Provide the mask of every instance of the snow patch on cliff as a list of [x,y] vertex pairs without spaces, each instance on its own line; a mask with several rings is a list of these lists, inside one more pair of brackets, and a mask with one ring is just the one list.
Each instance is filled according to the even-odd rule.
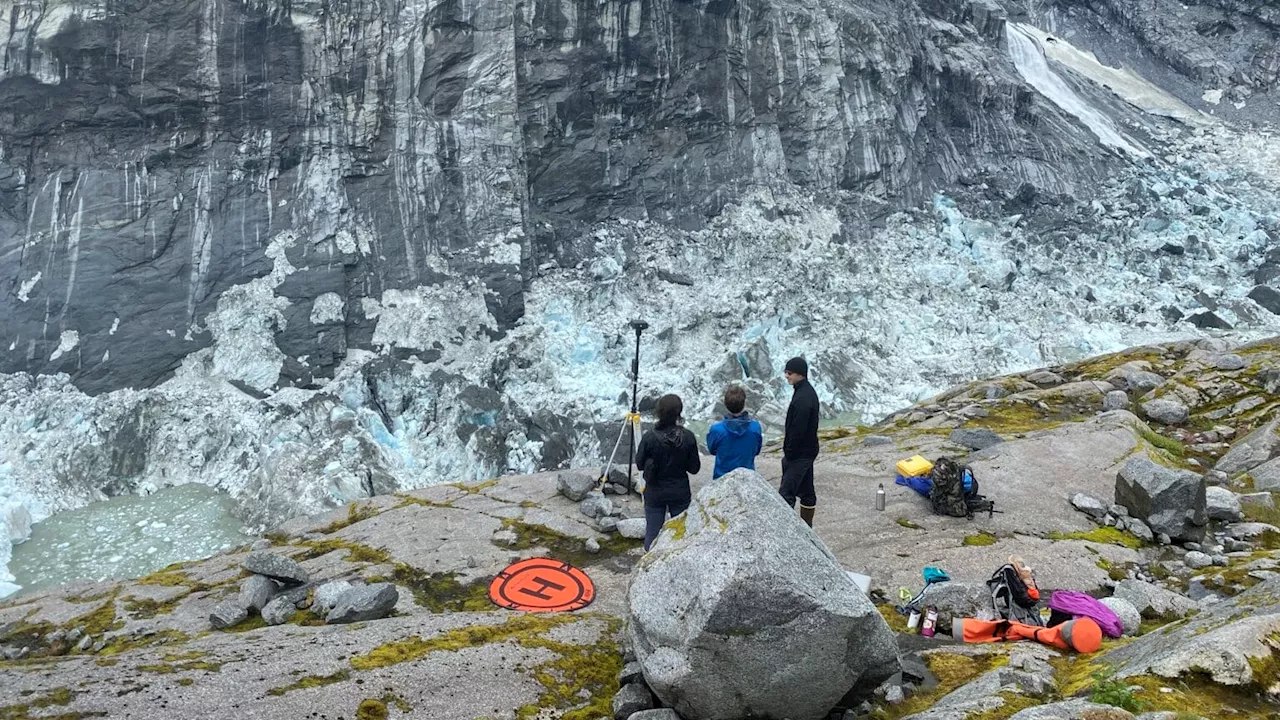
[[75,331],[63,331],[60,336],[59,345],[55,349],[51,355],[50,360],[56,360],[72,350],[79,344],[79,333]]
[[342,323],[345,317],[345,304],[342,298],[336,293],[324,293],[317,297],[313,302],[310,320],[311,324]]

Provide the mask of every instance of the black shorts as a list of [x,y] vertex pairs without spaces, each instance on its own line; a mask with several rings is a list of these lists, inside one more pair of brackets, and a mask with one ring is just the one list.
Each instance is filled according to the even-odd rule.
[[816,506],[816,494],[814,486],[813,458],[801,458],[791,459],[783,458],[782,463],[782,479],[780,489],[780,493],[785,501],[794,508],[797,498],[802,506],[811,507]]

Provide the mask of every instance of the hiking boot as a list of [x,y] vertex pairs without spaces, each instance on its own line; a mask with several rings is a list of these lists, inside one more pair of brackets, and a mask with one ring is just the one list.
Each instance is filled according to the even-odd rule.
[[813,527],[813,522],[816,506],[808,506],[800,505],[800,515],[803,521],[811,528]]

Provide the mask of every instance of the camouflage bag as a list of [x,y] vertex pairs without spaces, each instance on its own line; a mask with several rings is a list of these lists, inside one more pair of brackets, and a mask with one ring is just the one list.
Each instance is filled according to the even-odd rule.
[[948,457],[941,457],[934,465],[930,476],[932,484],[929,496],[934,514],[956,517],[972,517],[964,486],[964,467]]

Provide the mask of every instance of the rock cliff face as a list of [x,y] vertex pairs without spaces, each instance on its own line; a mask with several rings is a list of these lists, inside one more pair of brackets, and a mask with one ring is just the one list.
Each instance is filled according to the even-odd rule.
[[[577,264],[595,250],[575,240],[599,221],[627,218],[696,229],[751,188],[795,188],[826,196],[848,221],[842,235],[866,235],[864,219],[920,202],[959,179],[992,175],[1014,191],[1026,181],[1050,194],[1079,191],[1107,165],[1107,154],[1054,106],[1037,101],[1001,53],[1002,11],[990,2],[675,2],[307,2],[6,2],[0,4],[0,170],[0,247],[9,261],[0,327],[13,349],[2,360],[4,371],[67,372],[87,392],[151,385],[171,374],[184,356],[223,337],[256,330],[274,339],[273,364],[287,381],[331,372],[351,348],[393,345],[428,353],[452,331],[447,322],[417,344],[384,337],[376,308],[411,305],[426,288],[460,284],[483,299],[489,335],[500,333],[522,316],[524,286],[541,263]],[[214,320],[220,297],[224,306],[268,304],[273,311],[242,328]],[[226,293],[270,273],[280,259],[294,268],[266,289]],[[268,373],[243,379],[263,390],[279,380]]]

